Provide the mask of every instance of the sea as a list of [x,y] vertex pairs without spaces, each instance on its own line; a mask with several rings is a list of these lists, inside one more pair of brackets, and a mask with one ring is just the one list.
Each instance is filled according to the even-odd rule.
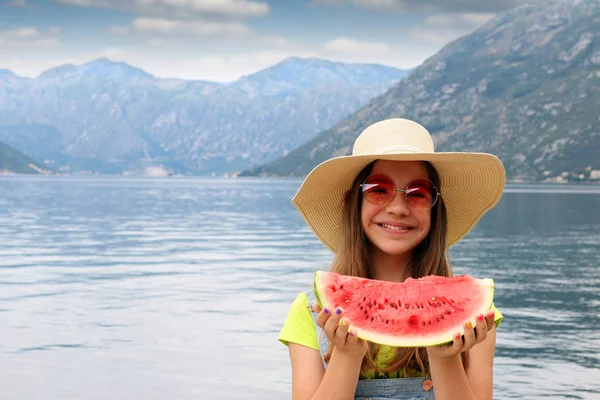
[[[0,397],[4,399],[291,399],[291,372],[287,348],[276,339],[295,295],[311,285],[314,271],[328,269],[333,255],[316,239],[290,201],[302,182],[296,179],[169,177],[160,178],[110,177],[0,176]],[[498,331],[494,370],[494,399],[600,399],[600,185],[508,184],[502,199],[450,253],[455,273],[495,279],[495,304],[505,317]]]

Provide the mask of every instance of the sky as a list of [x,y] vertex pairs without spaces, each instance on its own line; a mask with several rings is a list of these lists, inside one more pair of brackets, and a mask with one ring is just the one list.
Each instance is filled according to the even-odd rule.
[[21,76],[33,77],[50,68],[70,63],[78,65],[103,57],[138,67],[158,77],[192,79],[226,82],[271,66],[290,56],[314,57],[343,62],[375,63],[406,69],[416,67],[451,41],[474,31],[500,12],[522,5],[528,0],[0,0],[0,69],[7,69]]

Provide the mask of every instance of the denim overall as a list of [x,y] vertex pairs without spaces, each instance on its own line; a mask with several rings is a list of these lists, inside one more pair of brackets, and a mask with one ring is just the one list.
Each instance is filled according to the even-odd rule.
[[[359,379],[357,385],[354,400],[382,400],[386,399],[403,400],[435,400],[433,387],[428,392],[422,387],[426,377],[410,377],[408,378],[386,379]],[[322,329],[317,325],[316,321],[317,313],[312,310],[312,314],[316,329],[321,356],[324,357],[328,347],[328,340]],[[309,305],[317,301],[313,289],[305,291],[308,298]],[[326,369],[328,364],[323,360]]]

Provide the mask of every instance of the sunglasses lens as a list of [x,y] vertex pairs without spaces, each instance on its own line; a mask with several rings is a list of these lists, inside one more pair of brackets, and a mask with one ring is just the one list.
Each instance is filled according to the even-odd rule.
[[423,179],[419,179],[410,183],[406,191],[406,198],[409,205],[415,208],[431,208],[437,199],[437,190],[430,181]]
[[363,185],[363,197],[369,202],[375,205],[385,204],[390,200],[394,193],[394,184],[389,178],[381,174],[376,174],[367,178]]

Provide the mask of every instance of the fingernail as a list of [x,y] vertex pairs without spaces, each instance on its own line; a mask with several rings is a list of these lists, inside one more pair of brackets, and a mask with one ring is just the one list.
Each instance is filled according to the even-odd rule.
[[490,318],[494,318],[495,316],[495,312],[493,311],[489,311],[487,314],[488,317]]
[[341,326],[346,326],[347,324],[346,320],[344,319],[342,319],[341,322]]
[[455,339],[459,340],[461,338],[461,334],[460,333],[456,333],[458,334],[455,334]]
[[336,315],[337,313],[338,315],[342,313],[341,307],[340,309],[339,307],[336,311]]
[[472,325],[470,321],[469,321],[464,325],[469,329],[473,328],[472,327]]
[[355,332],[350,331],[350,336],[355,336],[354,333]]
[[330,311],[326,308],[323,310],[325,314],[328,314],[329,312]]
[[483,321],[485,317],[484,316],[483,314],[477,317],[477,318],[479,321]]

